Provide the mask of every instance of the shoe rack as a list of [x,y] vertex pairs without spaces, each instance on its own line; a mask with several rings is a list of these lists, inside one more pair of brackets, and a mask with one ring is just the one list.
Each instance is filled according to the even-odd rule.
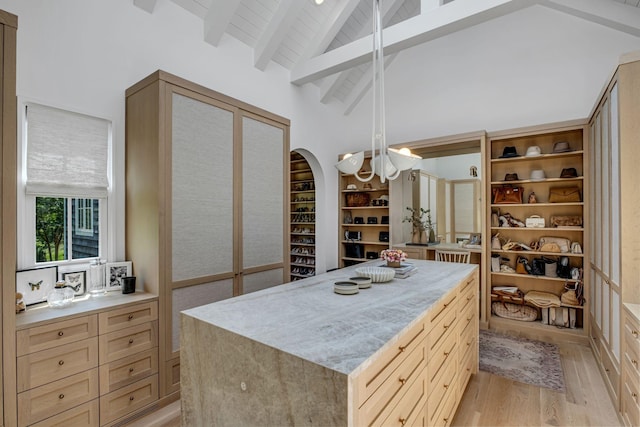
[[290,281],[298,280],[315,275],[315,228],[316,224],[315,217],[316,206],[315,201],[315,183],[312,171],[306,159],[300,154],[294,151],[291,153],[290,166],[291,177],[290,182],[291,187],[290,206]]

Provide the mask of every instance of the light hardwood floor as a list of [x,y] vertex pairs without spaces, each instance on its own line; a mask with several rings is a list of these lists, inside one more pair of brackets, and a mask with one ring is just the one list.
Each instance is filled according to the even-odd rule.
[[[622,426],[608,394],[591,349],[587,346],[570,343],[558,343],[565,377],[566,393],[560,393],[510,380],[481,371],[473,377],[468,386],[452,424],[456,426]],[[178,401],[144,418],[132,423],[127,427],[180,427],[180,402]]]

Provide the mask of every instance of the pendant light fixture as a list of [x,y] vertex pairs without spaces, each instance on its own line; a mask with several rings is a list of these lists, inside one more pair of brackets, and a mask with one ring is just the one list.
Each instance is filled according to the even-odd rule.
[[353,154],[347,154],[334,166],[342,173],[355,176],[361,182],[371,181],[375,175],[379,175],[382,183],[387,180],[392,180],[398,177],[402,171],[410,169],[422,158],[413,154],[406,148],[399,150],[388,147],[386,141],[385,118],[384,77],[384,62],[380,0],[373,0],[373,50],[372,54],[373,70],[372,74],[373,112],[371,146],[372,160],[370,161],[371,171],[368,176],[361,177],[358,173],[364,162],[364,151]]

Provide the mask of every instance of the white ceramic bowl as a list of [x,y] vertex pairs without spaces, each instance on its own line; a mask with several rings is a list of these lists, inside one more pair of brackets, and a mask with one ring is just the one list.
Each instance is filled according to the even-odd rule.
[[359,289],[366,289],[371,287],[372,282],[371,278],[363,276],[359,276],[355,277],[351,277],[350,276],[349,281],[357,282]]
[[395,272],[393,269],[384,267],[361,267],[355,269],[357,276],[367,277],[371,278],[373,283],[382,283],[390,281],[394,278]]

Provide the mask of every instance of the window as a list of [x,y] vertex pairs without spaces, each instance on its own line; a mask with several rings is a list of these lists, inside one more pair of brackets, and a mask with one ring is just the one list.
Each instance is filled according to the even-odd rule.
[[106,120],[32,103],[26,103],[24,107],[23,145],[21,167],[21,185],[23,190],[19,202],[19,262],[22,268],[40,263],[65,262],[106,256],[106,218],[109,192],[108,165],[111,131],[111,123]]

